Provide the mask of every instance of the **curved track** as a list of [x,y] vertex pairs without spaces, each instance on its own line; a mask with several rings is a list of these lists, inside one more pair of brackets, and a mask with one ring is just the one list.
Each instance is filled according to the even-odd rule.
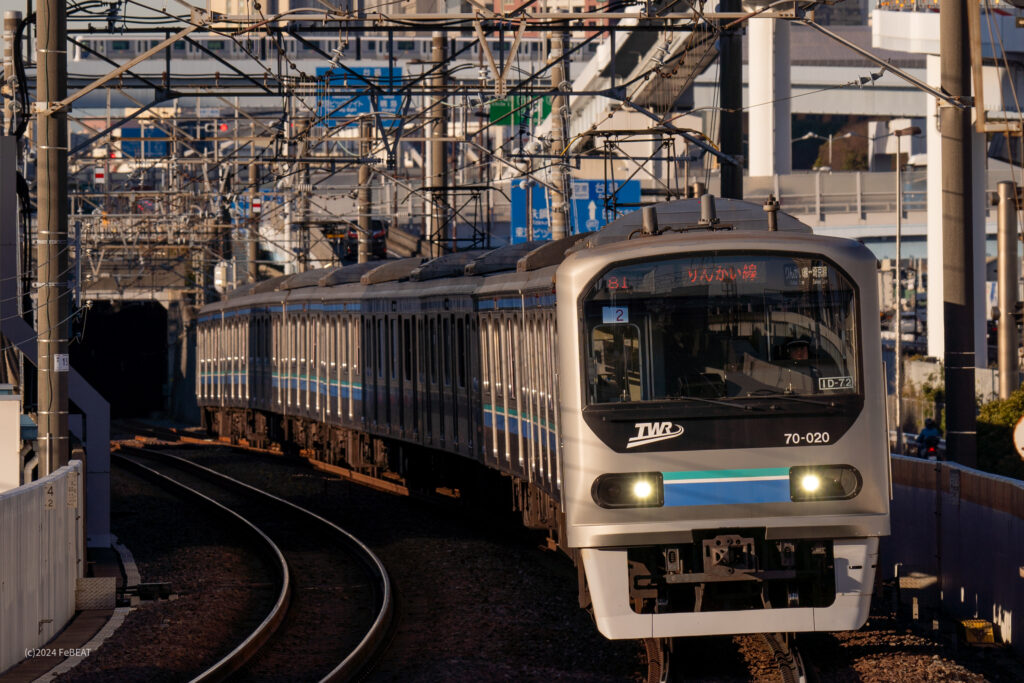
[[204,681],[221,680],[232,674],[244,680],[348,680],[365,670],[384,646],[394,610],[391,585],[386,569],[374,553],[356,538],[330,521],[287,501],[175,455],[147,448],[122,447],[116,461],[177,490],[183,489],[241,520],[251,532],[258,535],[277,563],[282,585],[276,605],[256,630],[224,658],[195,679]]

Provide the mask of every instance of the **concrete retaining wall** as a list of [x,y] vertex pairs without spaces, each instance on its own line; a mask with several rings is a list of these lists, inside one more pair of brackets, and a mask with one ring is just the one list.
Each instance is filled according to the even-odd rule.
[[944,610],[961,618],[976,617],[990,620],[996,624],[1004,641],[1012,644],[1017,652],[1024,653],[1024,482],[976,471],[954,464],[893,456],[894,496],[892,510],[892,536],[883,540],[879,569],[885,579],[917,573],[922,577],[921,585],[927,585],[930,577],[940,577],[934,588],[921,590],[924,602],[941,600]]
[[83,575],[85,542],[82,513],[82,461],[72,461],[69,465],[40,480],[0,494],[0,673],[25,658],[25,649],[42,646],[57,634],[73,616],[76,602],[76,581]]

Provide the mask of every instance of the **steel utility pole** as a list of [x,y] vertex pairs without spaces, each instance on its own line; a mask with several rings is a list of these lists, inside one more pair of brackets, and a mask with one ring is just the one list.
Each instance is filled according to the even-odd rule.
[[40,477],[47,475],[66,463],[68,458],[68,307],[67,168],[67,111],[62,107],[52,107],[66,97],[67,67],[66,13],[64,0],[40,0],[37,17],[37,132],[38,184],[37,277],[38,404]]
[[[742,115],[742,28],[734,28],[722,33],[720,37],[720,94],[721,110],[719,118],[719,135],[721,152],[739,161],[742,157],[743,120]],[[720,196],[728,198],[743,199],[743,165],[735,166],[726,162],[721,162],[721,179]],[[720,7],[721,12],[740,12],[742,8],[740,0],[721,0]]]
[[[947,454],[949,458],[970,467],[976,466],[975,359],[974,339],[973,260],[971,106],[959,107],[943,102],[939,112],[941,138],[944,287],[945,366]],[[940,0],[941,89],[966,105],[971,103],[967,15],[967,0]]]
[[[902,297],[903,291],[901,257],[901,239],[903,212],[903,198],[901,144],[902,137],[920,134],[921,130],[917,127],[908,127],[895,132],[897,143],[897,217],[895,273],[894,281],[895,289],[895,320],[894,324],[895,376],[895,383],[896,453],[904,454],[904,444],[902,426],[902,350],[901,346],[902,338]],[[829,139],[831,159],[831,145],[832,135]]]
[[1016,190],[1014,183],[1010,181],[998,182],[998,303],[999,309],[998,336],[999,395],[1001,399],[1008,398],[1019,386],[1019,370],[1017,330],[1014,315],[1018,298],[1017,235],[1017,213]]
[[[568,207],[566,194],[567,182],[566,162],[563,156],[559,156],[551,166],[551,207],[550,224],[551,240],[557,240],[566,237],[568,233],[567,228],[569,224]],[[567,98],[563,95],[556,95],[552,98],[551,111],[551,134],[550,155],[562,155],[564,151],[566,135],[566,118],[568,114]],[[561,30],[551,33],[551,81],[553,89],[564,92],[571,86],[565,77],[564,36]],[[528,211],[532,211],[532,207],[528,205]]]
[[360,120],[359,133],[360,138],[359,147],[362,160],[358,169],[358,206],[357,211],[359,228],[358,233],[358,263],[365,263],[369,261],[370,254],[371,208],[371,188],[370,184],[372,175],[368,160],[372,151],[371,140],[373,133],[373,122],[368,117]]

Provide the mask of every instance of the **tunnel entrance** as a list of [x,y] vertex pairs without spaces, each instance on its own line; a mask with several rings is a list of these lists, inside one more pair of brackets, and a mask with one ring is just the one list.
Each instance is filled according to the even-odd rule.
[[83,323],[76,331],[80,338],[69,345],[72,366],[109,402],[112,418],[144,417],[164,410],[166,406],[166,386],[168,374],[168,318],[166,309],[159,302],[94,302]]

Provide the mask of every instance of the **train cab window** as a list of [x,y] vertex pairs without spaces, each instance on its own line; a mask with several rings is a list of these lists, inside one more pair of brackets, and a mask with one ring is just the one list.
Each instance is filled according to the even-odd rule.
[[[588,403],[595,404],[629,401],[665,401],[698,399],[708,406],[731,400],[747,401],[767,397],[811,395],[834,398],[859,394],[859,351],[856,291],[848,276],[832,263],[816,256],[711,252],[617,266],[600,275],[583,298]],[[814,405],[813,400],[786,401],[793,410]]]

